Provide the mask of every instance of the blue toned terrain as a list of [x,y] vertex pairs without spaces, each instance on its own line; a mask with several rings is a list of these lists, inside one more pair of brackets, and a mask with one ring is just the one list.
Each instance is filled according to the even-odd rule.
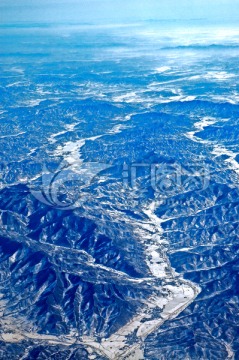
[[239,147],[239,27],[206,24],[202,21],[188,22],[152,20],[125,25],[82,25],[18,24],[0,25],[0,329],[0,359],[20,360],[107,360],[173,360],[212,360],[239,359]]

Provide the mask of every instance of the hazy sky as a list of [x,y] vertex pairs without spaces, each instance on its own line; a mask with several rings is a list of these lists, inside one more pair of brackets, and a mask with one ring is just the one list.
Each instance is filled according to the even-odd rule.
[[144,0],[0,0],[0,22],[7,23],[22,21],[59,22],[94,22],[98,20],[108,22],[134,21],[138,19],[179,19],[202,18],[225,20],[229,22],[239,18],[239,0]]

